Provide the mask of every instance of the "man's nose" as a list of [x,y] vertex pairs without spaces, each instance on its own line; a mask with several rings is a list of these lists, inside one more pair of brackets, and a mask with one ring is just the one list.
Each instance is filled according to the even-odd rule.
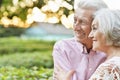
[[80,30],[81,29],[81,25],[78,23],[74,23],[74,30]]

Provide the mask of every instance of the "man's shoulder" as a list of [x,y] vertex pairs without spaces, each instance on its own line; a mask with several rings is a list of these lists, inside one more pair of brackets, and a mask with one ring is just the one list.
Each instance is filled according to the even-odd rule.
[[75,50],[79,49],[78,45],[77,47],[78,43],[75,39],[76,38],[68,38],[70,39],[65,39],[57,41],[54,45],[54,49],[57,49],[55,48],[60,49],[61,49],[66,51],[67,49],[67,51],[75,49],[73,50]]

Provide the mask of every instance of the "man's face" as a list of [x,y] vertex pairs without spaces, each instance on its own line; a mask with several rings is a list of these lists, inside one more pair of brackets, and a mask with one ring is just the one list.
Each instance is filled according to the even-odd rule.
[[86,40],[87,42],[89,38],[88,37],[89,34],[91,30],[91,25],[93,18],[92,19],[93,10],[85,9],[77,8],[75,11],[74,19],[74,23],[73,27],[75,34],[76,39],[77,37],[77,41],[80,41],[82,43],[86,43]]

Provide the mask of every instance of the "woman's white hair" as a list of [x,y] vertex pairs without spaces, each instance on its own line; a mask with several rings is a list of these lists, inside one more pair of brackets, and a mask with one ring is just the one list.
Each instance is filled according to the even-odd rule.
[[77,4],[78,9],[79,8],[92,9],[98,10],[102,8],[107,8],[108,7],[105,3],[104,1],[100,0],[79,0]]
[[103,9],[101,10],[100,10],[95,13],[95,17],[94,22],[96,20],[98,22],[99,30],[105,35],[107,44],[109,45],[118,46],[120,47],[120,10],[115,10]]

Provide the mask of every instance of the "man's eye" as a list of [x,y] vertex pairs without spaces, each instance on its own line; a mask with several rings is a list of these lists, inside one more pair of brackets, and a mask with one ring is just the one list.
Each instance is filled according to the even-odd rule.
[[76,23],[75,19],[74,22],[75,23]]
[[76,23],[76,21],[78,20],[74,19],[74,23]]
[[83,21],[81,23],[85,24],[87,22]]
[[87,24],[87,22],[85,21],[81,21],[81,24]]

